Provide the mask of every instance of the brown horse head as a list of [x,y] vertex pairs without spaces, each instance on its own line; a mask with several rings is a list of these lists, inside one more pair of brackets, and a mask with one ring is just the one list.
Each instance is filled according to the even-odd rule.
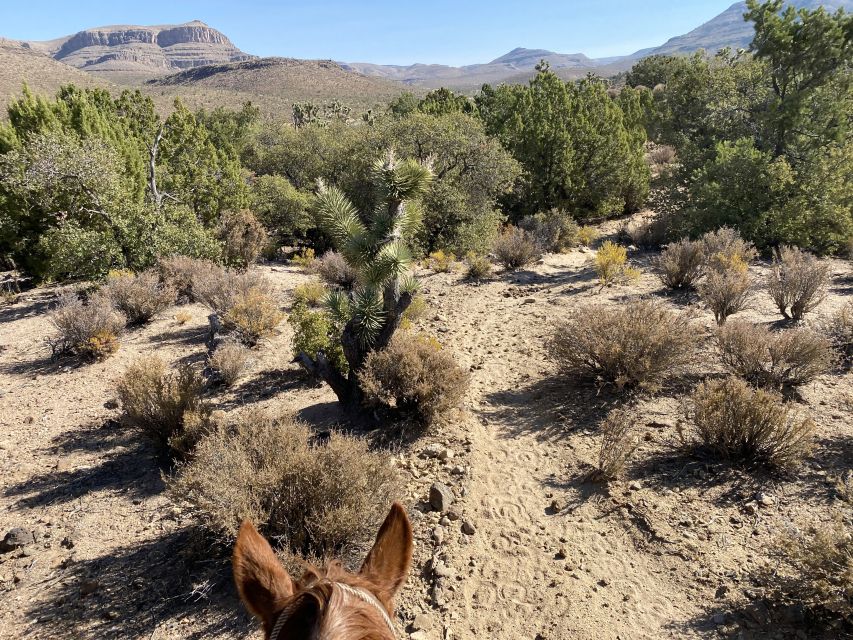
[[238,535],[233,556],[233,573],[240,596],[247,607],[262,622],[266,640],[393,640],[396,634],[393,622],[393,599],[405,580],[410,567],[413,548],[412,528],[405,511],[399,503],[394,503],[379,531],[375,541],[358,574],[350,574],[335,560],[322,569],[309,568],[300,580],[293,580],[278,560],[269,544],[248,521],[243,523]]

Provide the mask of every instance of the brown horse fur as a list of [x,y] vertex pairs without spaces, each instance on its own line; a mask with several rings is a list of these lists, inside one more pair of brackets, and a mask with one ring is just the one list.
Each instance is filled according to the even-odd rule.
[[[412,527],[404,509],[399,503],[394,503],[379,531],[375,541],[358,574],[350,574],[335,560],[320,568],[309,567],[301,579],[295,582],[279,562],[269,544],[248,521],[243,522],[238,535],[232,561],[235,581],[241,598],[247,607],[262,622],[266,640],[393,640],[391,632],[377,608],[339,588],[335,588],[333,583],[341,583],[371,593],[393,619],[393,599],[406,579],[411,563],[413,548]],[[270,639],[270,634],[280,614],[286,610],[286,621],[278,637]]]

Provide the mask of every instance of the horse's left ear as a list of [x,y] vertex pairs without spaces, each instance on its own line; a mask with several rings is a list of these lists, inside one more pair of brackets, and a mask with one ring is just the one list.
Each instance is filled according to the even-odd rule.
[[250,522],[245,521],[240,528],[235,547],[232,560],[234,578],[241,598],[249,610],[262,621],[268,634],[273,624],[275,616],[283,601],[292,596],[294,589],[292,580],[278,560],[268,542],[261,536]]
[[370,581],[377,589],[377,595],[390,611],[392,607],[392,600],[405,581],[410,568],[413,550],[413,537],[412,526],[404,509],[400,503],[395,502],[380,529],[373,547],[368,554],[360,571],[360,575]]

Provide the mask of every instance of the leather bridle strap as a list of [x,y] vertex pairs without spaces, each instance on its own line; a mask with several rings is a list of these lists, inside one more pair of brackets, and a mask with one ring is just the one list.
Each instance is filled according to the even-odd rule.
[[[396,637],[396,629],[392,620],[386,610],[374,595],[366,590],[338,582],[332,582],[333,587],[337,587],[346,593],[359,599],[375,608],[380,614],[386,625],[391,633],[392,637]],[[279,615],[274,625],[270,635],[270,640],[280,640],[279,637],[290,614],[291,614],[290,607],[283,610]]]

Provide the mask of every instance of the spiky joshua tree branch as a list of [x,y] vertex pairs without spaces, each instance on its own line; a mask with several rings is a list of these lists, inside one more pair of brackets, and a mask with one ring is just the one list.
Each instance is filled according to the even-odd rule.
[[390,152],[374,165],[373,180],[379,194],[377,208],[368,216],[362,215],[340,189],[319,181],[317,192],[317,221],[358,276],[356,285],[352,291],[334,290],[327,299],[327,307],[333,319],[343,326],[340,342],[348,367],[348,372],[339,371],[322,351],[315,354],[300,353],[296,360],[310,373],[326,380],[341,401],[350,405],[360,399],[357,376],[369,352],[386,348],[399,325],[403,314],[411,303],[418,284],[409,271],[412,256],[406,240],[416,228],[420,221],[417,208],[411,203],[424,193],[432,178],[431,166],[410,160],[399,160]]

